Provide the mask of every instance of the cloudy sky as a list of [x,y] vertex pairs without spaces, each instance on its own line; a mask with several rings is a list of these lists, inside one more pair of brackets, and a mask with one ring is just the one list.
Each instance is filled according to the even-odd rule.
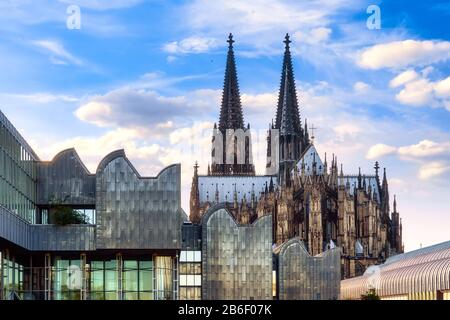
[[[450,5],[447,1],[284,0],[232,1],[93,0],[9,0],[0,2],[0,108],[16,126],[42,159],[50,160],[59,150],[74,146],[91,172],[95,172],[98,163],[109,152],[122,147],[142,175],[154,176],[166,165],[182,162],[183,206],[187,212],[193,162],[198,161],[204,173],[208,163],[212,124],[218,119],[228,33],[234,33],[237,65],[245,119],[252,127],[254,159],[259,173],[264,173],[265,132],[274,115],[280,77],[284,34],[290,32],[302,120],[315,125],[316,144],[320,153],[337,154],[346,174],[356,173],[359,167],[371,175],[376,160],[387,169],[391,194],[397,194],[399,212],[403,218],[405,249],[410,250],[450,239],[450,41],[449,37]],[[368,29],[366,22],[369,15],[365,10],[373,3],[381,8],[381,29]],[[80,29],[74,29],[73,10],[70,4],[80,7]]]

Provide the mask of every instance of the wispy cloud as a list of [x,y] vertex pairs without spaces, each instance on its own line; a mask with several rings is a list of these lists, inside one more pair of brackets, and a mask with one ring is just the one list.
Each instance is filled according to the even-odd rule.
[[60,64],[64,65],[71,64],[81,66],[85,63],[79,58],[67,51],[61,43],[54,40],[50,40],[45,39],[41,40],[34,40],[30,43],[45,54],[49,56],[50,61],[54,64]]
[[201,53],[206,52],[218,46],[218,42],[213,38],[205,37],[193,36],[184,39],[180,41],[175,41],[167,43],[163,46],[163,50],[171,54]]

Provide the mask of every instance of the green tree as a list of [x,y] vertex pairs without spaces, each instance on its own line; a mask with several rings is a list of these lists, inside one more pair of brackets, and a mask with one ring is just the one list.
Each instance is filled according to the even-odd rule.
[[79,224],[87,224],[88,220],[87,216],[72,208],[64,204],[64,201],[60,201],[53,197],[49,201],[50,206],[49,210],[50,216],[50,223],[58,225]]
[[361,300],[380,300],[380,298],[376,292],[376,290],[372,288],[373,289],[371,289],[361,296]]

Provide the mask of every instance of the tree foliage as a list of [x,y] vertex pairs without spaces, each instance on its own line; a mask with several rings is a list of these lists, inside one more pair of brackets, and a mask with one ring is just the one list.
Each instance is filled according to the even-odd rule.
[[373,289],[371,289],[361,296],[361,300],[380,300],[380,298],[376,292],[376,290],[372,288]]
[[50,214],[50,223],[58,225],[81,224],[87,224],[88,220],[87,216],[72,208],[64,204],[64,201],[59,201],[53,197],[49,202],[50,206],[49,210]]

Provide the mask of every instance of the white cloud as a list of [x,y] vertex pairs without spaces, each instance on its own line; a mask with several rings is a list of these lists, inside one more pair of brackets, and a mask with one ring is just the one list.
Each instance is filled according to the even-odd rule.
[[366,83],[359,81],[355,83],[353,87],[355,91],[355,92],[360,93],[365,93],[370,89],[370,85],[369,85]]
[[378,143],[380,144],[373,145],[368,151],[366,155],[366,158],[371,160],[375,159],[379,159],[379,158],[387,155],[394,154],[397,150],[397,148],[395,147],[384,144]]
[[176,41],[168,43],[163,46],[163,50],[171,54],[176,54],[199,53],[203,53],[208,51],[218,46],[217,41],[213,38],[195,36],[191,36],[193,37],[186,38],[180,41]]
[[405,157],[410,158],[415,158],[432,157],[437,155],[441,155],[447,153],[450,155],[450,143],[438,143],[433,141],[427,140],[423,140],[418,143],[410,146],[405,146],[398,148],[398,154]]
[[179,117],[188,116],[193,110],[189,110],[190,104],[184,96],[178,96],[170,97],[162,96],[153,91],[139,90],[127,87],[123,87],[109,92],[103,95],[93,97],[83,104],[75,111],[75,115],[81,120],[95,124],[102,127],[109,126],[115,126],[124,127],[136,125],[141,126],[153,126],[158,123],[165,122],[174,118]]
[[361,132],[362,130],[362,128],[357,125],[353,123],[343,123],[339,125],[334,127],[333,130],[337,135],[346,136],[351,135],[353,136]]
[[274,54],[282,50],[282,40],[287,31],[292,35],[298,32],[297,36],[302,35],[302,44],[319,44],[327,41],[332,31],[330,26],[337,17],[344,12],[358,10],[358,0],[345,1],[341,0],[292,1],[288,0],[260,0],[249,2],[234,0],[219,0],[215,1],[201,0],[195,0],[187,4],[179,14],[186,28],[190,33],[201,34],[218,39],[225,39],[228,32],[234,33],[239,45],[245,46],[247,50],[240,50],[240,54],[248,56]]
[[420,74],[412,69],[407,70],[401,73],[390,81],[390,87],[395,88],[402,88],[396,95],[396,100],[405,105],[418,106],[441,107],[447,108],[447,99],[450,98],[450,77],[442,80],[432,81],[427,77],[432,70],[429,68],[425,68]]
[[78,98],[70,95],[58,94],[49,93],[45,92],[38,92],[36,93],[0,93],[0,97],[8,99],[13,98],[11,99],[16,99],[30,103],[47,104],[53,102],[59,101],[66,102],[75,102],[79,100]]
[[450,170],[450,164],[445,162],[439,161],[432,161],[434,162],[427,163],[423,165],[420,169],[419,174],[419,178],[425,180],[441,176],[445,173],[449,172]]
[[395,78],[390,81],[390,87],[395,88],[410,82],[418,78],[420,76],[413,70],[408,70],[406,71],[405,71],[396,76]]
[[422,78],[405,84],[403,89],[396,95],[396,99],[401,103],[406,105],[417,106],[434,106],[433,87],[432,83],[426,79]]
[[30,43],[36,47],[44,51],[48,55],[51,62],[55,64],[68,64],[83,65],[83,61],[72,54],[66,50],[62,44],[56,41],[52,40],[35,40]]
[[446,41],[434,41],[428,40],[424,41],[414,40],[404,40],[380,44],[364,49],[359,55],[357,62],[362,68],[371,69],[393,68],[397,69],[413,65],[416,66],[422,66],[446,60],[450,58],[450,42]]
[[369,159],[377,159],[384,156],[393,154],[397,155],[400,159],[420,164],[419,165],[418,177],[422,180],[437,179],[441,178],[450,171],[450,141],[446,142],[437,142],[429,140],[423,140],[416,144],[398,147],[391,146],[383,144],[377,144],[371,147],[367,153],[366,158]]
[[312,44],[316,44],[328,41],[330,36],[332,32],[332,29],[324,27],[320,27],[309,30],[309,32],[300,31],[296,31],[292,36],[294,40],[301,44],[301,45],[305,43]]
[[450,76],[445,79],[437,82],[434,84],[434,88],[436,95],[437,96],[441,98],[450,98]]

